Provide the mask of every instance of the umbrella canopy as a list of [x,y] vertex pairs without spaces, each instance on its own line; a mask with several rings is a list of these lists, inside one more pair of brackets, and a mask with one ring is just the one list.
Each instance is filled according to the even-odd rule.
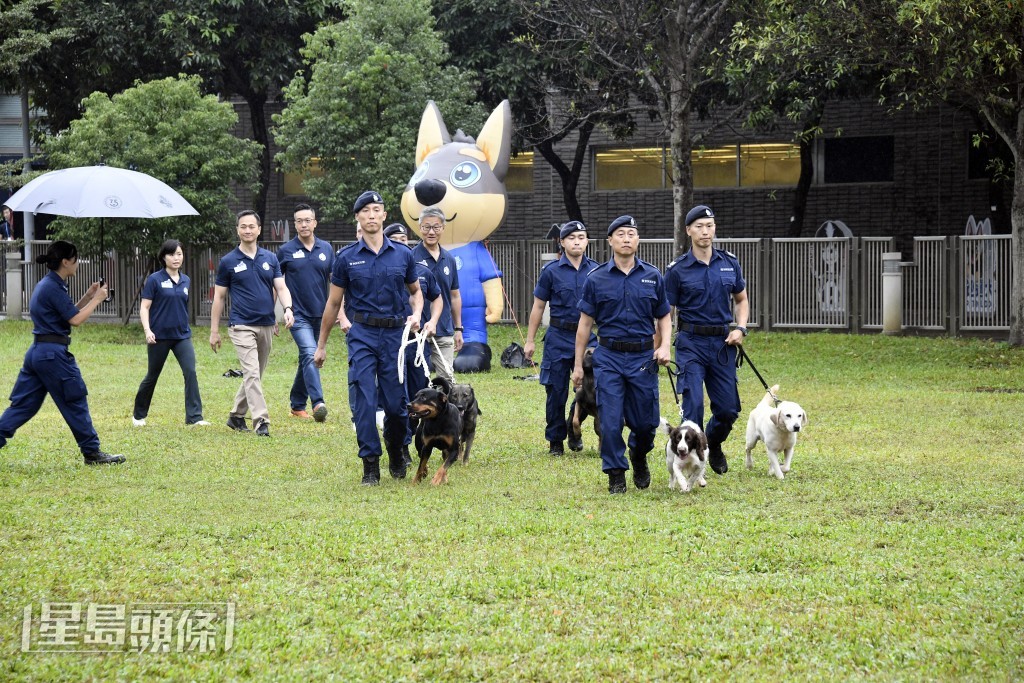
[[13,210],[59,215],[80,218],[156,218],[185,215],[199,215],[197,211],[176,191],[161,181],[146,174],[125,169],[100,165],[56,170],[39,176],[17,191],[5,204]]

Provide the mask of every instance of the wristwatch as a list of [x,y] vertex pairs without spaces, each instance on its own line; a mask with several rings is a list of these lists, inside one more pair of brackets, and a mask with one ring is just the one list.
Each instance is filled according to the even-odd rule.
[[454,331],[464,331],[464,328],[461,326],[456,326],[455,328],[454,326]]
[[735,329],[740,331],[744,337],[748,335],[748,331],[746,327],[742,326],[737,326]]
[[294,307],[290,306],[286,306],[282,308],[285,311],[292,311]]

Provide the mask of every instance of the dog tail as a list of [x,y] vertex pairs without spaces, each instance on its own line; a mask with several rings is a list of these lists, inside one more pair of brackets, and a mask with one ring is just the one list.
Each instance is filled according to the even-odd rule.
[[431,385],[441,392],[446,396],[450,395],[452,388],[452,384],[444,377],[438,375],[431,380]]
[[670,434],[672,429],[671,425],[663,416],[660,419],[659,431],[666,434]]
[[767,390],[765,395],[761,402],[761,403],[766,405],[770,403],[776,403],[779,401],[778,396],[780,385],[776,384]]

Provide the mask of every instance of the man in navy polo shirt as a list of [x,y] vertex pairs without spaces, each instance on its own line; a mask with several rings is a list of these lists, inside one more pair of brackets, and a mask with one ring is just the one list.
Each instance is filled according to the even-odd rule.
[[[535,348],[535,337],[542,320],[545,306],[551,304],[549,325],[544,337],[544,348],[539,380],[546,390],[546,421],[545,438],[549,443],[549,455],[564,455],[563,441],[569,436],[569,446],[574,451],[582,450],[582,441],[573,439],[568,432],[565,411],[571,374],[574,362],[576,334],[579,320],[579,302],[588,273],[600,264],[584,255],[589,243],[586,226],[580,221],[570,221],[559,227],[559,238],[561,257],[543,268],[534,290],[534,301],[530,316],[524,353],[527,359],[532,359]],[[591,337],[590,344],[597,340]]]
[[[402,342],[403,327],[408,323],[415,329],[419,329],[423,301],[412,253],[405,247],[383,236],[386,213],[382,197],[376,192],[366,191],[354,202],[353,211],[362,232],[362,239],[337,253],[331,277],[331,284],[314,361],[321,368],[326,360],[326,344],[344,298],[351,323],[347,336],[349,366],[348,377],[350,407],[354,416],[360,457],[363,463],[362,485],[375,486],[380,481],[379,460],[383,450],[375,422],[378,385],[381,391],[385,413],[383,431],[389,459],[389,470],[393,478],[404,478],[406,470],[403,452],[408,416],[404,383],[398,381],[397,355]],[[411,314],[404,313],[407,300],[411,310]]]
[[[671,323],[663,278],[657,269],[636,257],[639,235],[635,219],[627,215],[615,219],[609,226],[608,239],[613,255],[610,260],[591,271],[585,284],[580,304],[580,317],[576,338],[575,363],[572,378],[575,388],[581,386],[583,378],[582,360],[594,323],[599,326],[599,343],[593,357],[597,401],[602,432],[601,448],[602,468],[609,476],[609,493],[626,493],[625,473],[631,462],[634,469],[633,480],[637,489],[645,489],[651,484],[647,455],[652,448],[660,418],[658,380],[658,366],[669,364]],[[623,423],[630,428],[629,447],[630,462],[625,459],[626,444],[621,435]]]
[[432,347],[431,353],[433,370],[438,375],[446,378],[450,382],[455,383],[453,371],[454,354],[463,348],[462,303],[456,261],[449,251],[440,246],[440,241],[445,229],[446,221],[443,211],[436,207],[428,207],[421,212],[419,219],[419,229],[422,240],[413,250],[414,260],[431,270],[441,289],[443,308],[436,335],[437,348]]
[[246,412],[251,411],[253,428],[258,436],[269,436],[269,415],[262,387],[262,377],[268,361],[276,326],[274,306],[276,293],[284,308],[284,324],[289,329],[294,321],[291,296],[274,253],[256,246],[261,230],[260,216],[254,211],[246,209],[237,215],[236,229],[240,242],[238,247],[224,256],[219,262],[211,311],[210,346],[216,353],[221,345],[219,326],[226,293],[230,292],[229,334],[236,351],[243,375],[243,379],[226,425],[237,431],[249,431],[245,419]]
[[[736,361],[738,346],[743,344],[749,312],[746,284],[737,258],[729,252],[712,248],[716,227],[713,210],[700,204],[690,210],[686,217],[686,231],[691,241],[691,250],[667,266],[665,278],[669,302],[677,312],[676,361],[680,372],[677,383],[685,418],[702,425],[704,412],[704,389],[706,385],[712,416],[705,428],[709,450],[709,464],[716,473],[724,474],[728,468],[722,446],[741,410],[737,384]],[[736,328],[730,329],[735,309]]]
[[307,399],[312,410],[312,419],[324,423],[328,413],[324,398],[319,368],[312,362],[320,332],[321,319],[326,302],[334,256],[334,252],[330,244],[314,235],[317,224],[315,212],[309,204],[299,204],[294,208],[293,219],[297,236],[278,249],[277,256],[288,289],[292,296],[294,321],[290,330],[299,352],[298,366],[290,394],[291,415],[301,419],[311,419],[306,410]]

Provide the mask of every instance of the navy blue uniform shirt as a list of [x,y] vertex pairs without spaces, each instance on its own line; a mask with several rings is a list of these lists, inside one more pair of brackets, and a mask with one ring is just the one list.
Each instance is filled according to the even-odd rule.
[[341,250],[336,257],[331,276],[331,283],[345,289],[346,311],[349,316],[358,313],[380,318],[395,318],[404,316],[409,294],[406,286],[417,281],[416,265],[411,251],[403,245],[393,242],[385,237],[380,251],[376,254],[361,240]]
[[655,330],[654,320],[667,315],[670,310],[666,296],[664,279],[657,269],[638,258],[632,270],[627,274],[616,268],[614,258],[591,271],[587,278],[579,307],[580,311],[593,318],[599,327],[599,333],[602,338],[624,341],[637,341],[653,337]]
[[229,325],[271,326],[275,324],[273,288],[273,280],[282,276],[279,263],[274,253],[262,248],[258,248],[255,257],[251,258],[241,252],[240,248],[235,248],[220,260],[216,277],[215,285],[229,288],[231,299]]
[[282,245],[278,250],[277,257],[287,286],[292,296],[293,314],[308,319],[318,318],[322,317],[328,295],[330,276],[334,259],[334,251],[328,242],[314,237],[313,249],[306,249],[298,237]]
[[[424,300],[423,312],[421,318],[421,327],[430,320],[430,306],[428,302],[432,302],[442,295],[441,289],[431,270],[427,267],[417,263],[416,268],[419,283]],[[406,298],[406,316],[413,314]]]
[[542,270],[533,293],[536,298],[549,303],[550,314],[551,318],[569,322],[577,322],[579,318],[579,304],[588,274],[601,264],[584,255],[581,260],[579,269],[575,268],[564,253],[558,260],[548,264]]
[[458,276],[458,269],[454,256],[441,246],[439,258],[435,260],[421,242],[412,251],[415,261],[431,270],[440,287],[444,303],[442,313],[437,326],[437,337],[448,337],[454,335],[454,325],[451,310],[451,292],[460,288]]
[[669,303],[676,308],[679,319],[686,323],[697,325],[724,326],[733,321],[732,311],[733,295],[745,291],[746,285],[739,263],[735,256],[726,251],[713,249],[709,263],[705,264],[696,258],[691,250],[667,266],[665,280]]
[[148,276],[140,298],[151,300],[149,316],[150,328],[157,340],[179,340],[191,337],[188,310],[188,302],[190,283],[190,278],[179,271],[179,278],[176,284],[164,268]]
[[34,289],[30,304],[30,314],[34,324],[33,335],[70,335],[71,329],[70,320],[78,314],[79,310],[71,299],[66,282],[54,271],[50,270],[39,282]]

